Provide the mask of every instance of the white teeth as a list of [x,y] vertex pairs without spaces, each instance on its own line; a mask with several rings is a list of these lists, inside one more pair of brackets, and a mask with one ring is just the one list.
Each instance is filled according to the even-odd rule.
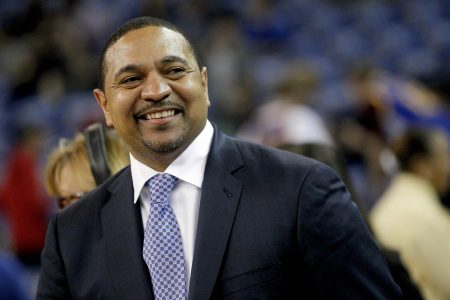
[[176,113],[175,112],[174,110],[168,110],[170,111],[154,112],[156,113],[147,114],[144,116],[147,120],[163,118],[167,117],[172,116]]

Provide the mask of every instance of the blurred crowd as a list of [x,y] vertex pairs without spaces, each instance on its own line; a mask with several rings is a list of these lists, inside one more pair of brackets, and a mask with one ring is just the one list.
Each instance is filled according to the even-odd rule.
[[[70,138],[90,124],[104,118],[91,92],[96,86],[98,57],[104,42],[112,31],[129,18],[147,14],[169,20],[183,29],[199,49],[201,64],[208,67],[210,102],[210,120],[226,132],[257,142],[287,149],[303,144],[321,144],[337,149],[346,171],[345,176],[363,213],[368,213],[400,169],[392,143],[415,126],[438,129],[450,136],[450,0],[377,1],[373,0],[247,0],[146,0],[1,0],[0,5],[0,158],[0,251],[25,266],[25,279],[32,293],[38,262],[36,258],[42,246],[46,222],[57,209],[55,202],[46,195],[43,186],[43,168],[50,152],[61,138]],[[438,195],[443,204],[448,203],[449,193],[444,190]],[[3,258],[0,254],[0,277]]]

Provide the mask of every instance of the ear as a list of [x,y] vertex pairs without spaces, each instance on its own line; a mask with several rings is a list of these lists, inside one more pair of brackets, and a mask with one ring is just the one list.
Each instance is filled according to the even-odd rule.
[[202,67],[201,72],[201,79],[202,85],[204,89],[205,98],[207,99],[208,107],[211,105],[209,98],[208,89],[208,80],[207,69],[206,67]]
[[102,109],[105,117],[106,123],[108,126],[113,127],[113,125],[111,117],[109,111],[108,101],[103,91],[99,89],[94,89],[93,93],[99,105]]

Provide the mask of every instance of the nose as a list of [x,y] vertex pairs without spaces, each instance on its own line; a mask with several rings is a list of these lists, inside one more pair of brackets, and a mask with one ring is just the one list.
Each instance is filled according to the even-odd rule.
[[146,80],[143,88],[141,94],[142,99],[149,101],[159,101],[165,99],[171,92],[171,87],[162,76],[154,74],[148,77]]

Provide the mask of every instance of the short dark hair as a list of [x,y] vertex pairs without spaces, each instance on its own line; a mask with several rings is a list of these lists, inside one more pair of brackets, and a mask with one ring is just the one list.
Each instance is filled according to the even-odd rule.
[[104,90],[104,82],[107,70],[105,59],[106,53],[110,47],[118,41],[122,37],[126,34],[131,31],[150,26],[159,27],[163,27],[179,33],[185,38],[190,49],[193,54],[196,61],[198,65],[200,65],[198,53],[193,46],[191,42],[183,31],[175,25],[167,21],[158,18],[147,16],[142,16],[129,20],[122,25],[114,32],[112,34],[106,42],[102,50],[100,57],[98,75],[98,85],[100,89]]
[[419,157],[427,157],[433,154],[432,145],[432,140],[437,131],[431,129],[425,128],[412,128],[393,142],[392,148],[398,160],[399,165],[401,170],[410,171],[413,169],[412,164],[415,159]]

